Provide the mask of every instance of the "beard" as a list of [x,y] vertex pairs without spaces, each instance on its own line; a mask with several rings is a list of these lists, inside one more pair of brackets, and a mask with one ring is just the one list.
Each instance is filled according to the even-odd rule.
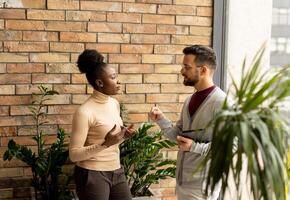
[[183,84],[186,86],[195,86],[199,81],[199,76],[197,75],[195,76],[191,79],[184,79]]

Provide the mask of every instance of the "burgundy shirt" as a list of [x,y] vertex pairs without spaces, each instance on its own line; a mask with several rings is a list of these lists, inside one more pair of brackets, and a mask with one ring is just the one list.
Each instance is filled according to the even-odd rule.
[[216,86],[214,85],[210,87],[201,91],[198,91],[193,94],[189,103],[188,109],[189,109],[190,116],[192,117],[199,107],[207,97],[214,89]]

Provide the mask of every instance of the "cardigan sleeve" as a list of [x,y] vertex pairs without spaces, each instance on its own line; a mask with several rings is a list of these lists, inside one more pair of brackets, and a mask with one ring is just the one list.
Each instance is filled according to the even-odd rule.
[[89,145],[91,146],[84,146],[87,138],[89,127],[89,114],[86,110],[80,109],[78,109],[74,115],[72,125],[72,134],[70,139],[69,152],[69,156],[71,160],[71,161],[76,162],[86,160],[91,158],[97,153],[105,149],[106,147],[99,144]]

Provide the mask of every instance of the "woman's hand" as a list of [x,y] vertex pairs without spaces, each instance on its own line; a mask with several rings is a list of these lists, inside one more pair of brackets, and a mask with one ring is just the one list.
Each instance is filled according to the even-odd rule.
[[125,129],[124,139],[127,139],[132,137],[136,132],[133,128],[134,125],[132,124],[131,123],[129,127],[127,127],[121,126],[121,129]]
[[127,129],[125,129],[121,128],[121,131],[116,134],[113,134],[113,132],[114,132],[116,128],[116,123],[113,128],[107,133],[105,137],[105,142],[101,145],[104,146],[109,147],[116,144],[120,143],[123,139],[125,135],[125,133]]

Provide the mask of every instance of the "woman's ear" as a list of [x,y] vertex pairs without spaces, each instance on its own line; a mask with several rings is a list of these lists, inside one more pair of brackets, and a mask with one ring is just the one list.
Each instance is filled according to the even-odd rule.
[[103,85],[103,81],[101,79],[97,79],[96,82],[97,87],[101,88],[105,85]]

